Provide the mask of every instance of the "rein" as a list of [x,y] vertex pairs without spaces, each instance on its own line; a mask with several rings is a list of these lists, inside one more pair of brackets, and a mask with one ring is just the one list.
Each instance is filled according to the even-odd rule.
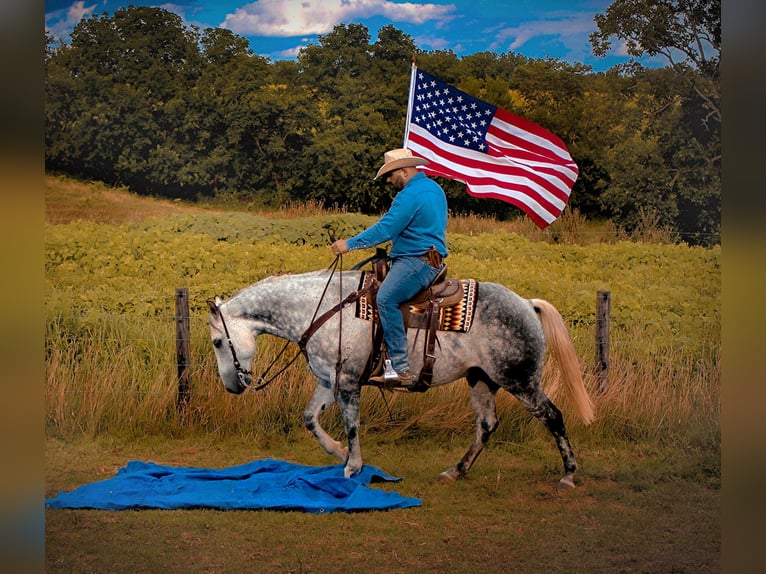
[[[234,366],[241,384],[245,387],[252,390],[261,390],[270,384],[290,366],[294,363],[301,354],[305,354],[308,342],[318,329],[334,315],[350,304],[356,301],[365,294],[370,291],[370,287],[364,287],[351,293],[317,318],[317,314],[333,276],[339,264],[342,260],[342,256],[338,255],[330,266],[332,270],[313,315],[311,322],[298,341],[299,351],[286,365],[268,379],[264,379],[279,359],[285,352],[291,341],[287,340],[280,351],[263,373],[256,379],[255,383],[250,382],[253,372],[242,367],[239,361],[224,318],[219,305],[213,303],[218,312],[232,357]],[[338,342],[338,360],[336,364],[336,386],[342,367],[341,348],[342,318],[341,314]],[[339,274],[340,278],[340,292],[342,295],[342,270]]]

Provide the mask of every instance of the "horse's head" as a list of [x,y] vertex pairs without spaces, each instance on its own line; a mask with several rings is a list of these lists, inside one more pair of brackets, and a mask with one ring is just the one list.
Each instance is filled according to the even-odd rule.
[[207,301],[210,312],[209,319],[210,333],[216,356],[219,374],[226,390],[235,394],[240,394],[246,390],[252,381],[250,372],[255,348],[255,338],[241,318],[229,316],[224,318],[221,308],[222,300],[217,296],[214,301]]

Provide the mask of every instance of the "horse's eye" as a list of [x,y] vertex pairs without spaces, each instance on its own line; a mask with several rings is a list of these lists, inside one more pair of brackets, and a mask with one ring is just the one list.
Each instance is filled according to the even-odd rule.
[[215,348],[220,348],[222,344],[222,340],[220,338],[217,338],[213,339],[213,344]]

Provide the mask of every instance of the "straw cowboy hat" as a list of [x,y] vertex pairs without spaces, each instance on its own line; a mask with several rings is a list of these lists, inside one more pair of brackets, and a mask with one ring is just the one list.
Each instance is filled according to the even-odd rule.
[[375,180],[384,175],[392,171],[402,168],[429,164],[428,160],[414,156],[410,150],[405,148],[401,148],[388,151],[384,155],[384,165],[378,171],[374,179]]

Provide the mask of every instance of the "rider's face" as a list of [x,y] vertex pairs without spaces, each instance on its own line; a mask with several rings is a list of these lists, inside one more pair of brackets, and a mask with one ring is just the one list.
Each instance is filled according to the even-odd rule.
[[396,191],[400,191],[405,186],[405,180],[404,176],[405,174],[404,170],[400,169],[390,172],[387,176],[386,181],[391,184]]

